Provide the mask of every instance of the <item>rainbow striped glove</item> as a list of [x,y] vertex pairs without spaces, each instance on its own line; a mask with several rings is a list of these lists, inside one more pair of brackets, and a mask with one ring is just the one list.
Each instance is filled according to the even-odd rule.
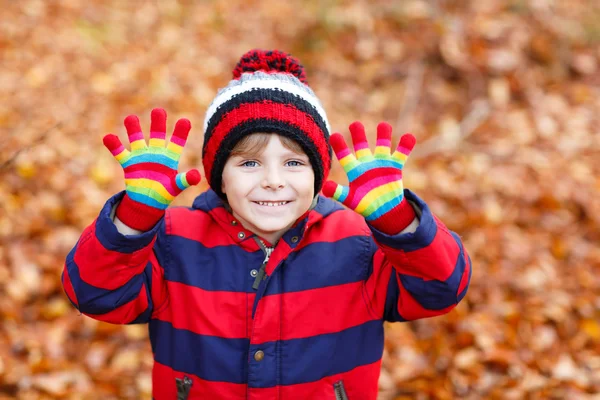
[[165,210],[178,194],[188,187],[199,183],[201,179],[199,170],[193,169],[185,173],[177,173],[178,163],[192,125],[187,119],[181,119],[177,121],[171,138],[166,147],[166,111],[160,108],[152,110],[149,146],[147,147],[138,117],[134,115],[127,116],[124,121],[131,147],[131,152],[126,149],[115,134],[107,134],[103,139],[104,146],[109,150],[124,169],[126,193],[116,211],[116,217],[129,227],[142,231],[150,230],[165,214]]
[[387,234],[397,234],[407,227],[416,217],[413,208],[404,198],[402,175],[402,169],[417,140],[412,134],[405,134],[401,138],[396,151],[391,155],[391,146],[392,128],[388,123],[382,122],[377,127],[377,141],[375,155],[371,153],[363,125],[358,121],[349,125],[356,157],[350,151],[342,135],[338,133],[331,135],[330,142],[338,159],[348,177],[349,187],[343,186],[328,180],[323,187],[323,194],[343,203],[347,207],[362,215],[373,227]]

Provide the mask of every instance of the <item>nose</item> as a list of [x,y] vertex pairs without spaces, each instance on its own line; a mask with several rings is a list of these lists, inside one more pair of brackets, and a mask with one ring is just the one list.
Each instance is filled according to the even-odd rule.
[[273,167],[266,167],[265,170],[265,174],[262,181],[262,187],[266,189],[268,188],[273,190],[277,190],[281,189],[285,186],[285,182],[282,173],[279,168]]

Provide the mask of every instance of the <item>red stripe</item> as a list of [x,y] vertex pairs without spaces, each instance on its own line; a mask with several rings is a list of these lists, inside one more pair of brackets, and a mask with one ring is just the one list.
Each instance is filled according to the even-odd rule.
[[[170,221],[167,225],[167,234],[179,236],[202,243],[203,246],[210,248],[227,244],[234,244],[234,242],[229,240],[225,235],[215,233],[222,229],[213,219],[210,215],[202,211],[192,211],[182,208],[172,208],[167,214]],[[210,232],[213,234],[208,234]]]
[[363,290],[363,281],[347,284],[289,293],[265,296],[261,300],[259,305],[254,318],[254,331],[251,339],[253,344],[258,344],[271,341],[305,338],[322,334],[335,333],[364,323],[376,319],[366,306]]
[[67,267],[65,262],[65,266],[63,270],[63,285],[65,292],[71,301],[78,306],[78,301],[73,287],[70,278]]
[[[365,302],[363,291],[363,281],[349,284],[289,293],[265,296],[261,301],[254,320],[254,326],[261,326],[260,331],[255,331],[252,339],[254,343],[310,337],[315,335],[338,332],[375,319]],[[216,291],[209,291],[175,282],[167,282],[169,297],[169,307],[155,314],[154,318],[171,323],[175,328],[188,330],[198,334],[216,336],[227,338],[247,338],[251,323],[249,317],[256,294]],[[174,311],[184,308],[188,311],[185,315]],[[281,306],[285,310],[280,319]],[[194,315],[194,318],[187,318],[186,315]]]
[[[239,224],[232,225],[233,216],[223,208],[212,209],[209,214],[200,210],[192,211],[186,208],[173,208],[168,210],[166,215],[167,221],[166,228],[167,234],[183,237],[200,243],[204,246],[209,248],[226,245],[240,245],[249,251],[258,251],[259,247],[254,240],[246,240],[240,241],[237,236],[239,232],[244,232],[247,238],[252,233]],[[350,237],[360,235],[371,235],[371,231],[369,230],[363,217],[351,210],[343,210],[330,214],[327,218],[328,224],[319,224],[324,217],[315,211],[310,211],[307,226],[311,226],[309,233],[294,250],[297,251],[314,242],[335,242]],[[338,229],[340,223],[345,224],[345,229]],[[229,235],[215,233],[224,231]]]
[[323,161],[324,174],[325,178],[329,172],[330,159],[327,144],[325,140],[324,133],[314,121],[310,115],[288,104],[275,103],[271,101],[260,102],[243,104],[224,115],[215,128],[210,138],[205,151],[206,159],[204,163],[205,167],[206,176],[211,177],[211,171],[218,148],[225,137],[230,131],[238,125],[252,118],[256,118],[257,114],[264,118],[285,122],[298,127],[313,141]]
[[102,314],[95,314],[83,313],[86,315],[94,319],[115,324],[123,324],[131,322],[134,320],[148,308],[148,301],[145,284],[142,284],[141,290],[135,299],[109,312]]
[[[155,314],[154,318],[171,323],[176,329],[185,329],[198,334],[214,336],[225,338],[248,338],[250,314],[255,295],[254,293],[242,293],[218,291],[209,291],[176,282],[167,281],[166,284],[169,295],[169,306]],[[176,310],[186,309],[185,314]],[[193,318],[188,317],[193,314]]]
[[404,251],[391,248],[378,242],[379,247],[385,250],[386,255],[390,261],[400,273],[417,277],[427,280],[433,280],[446,281],[452,274],[458,258],[460,251],[459,247],[454,238],[448,231],[446,227],[438,222],[438,228],[435,236],[431,244],[423,248],[406,253]]
[[175,171],[171,168],[165,165],[159,163],[149,162],[145,162],[143,163],[133,164],[123,169],[125,173],[141,171],[152,171],[157,172],[169,177],[173,176]]
[[[239,223],[236,225],[231,225],[232,216],[223,208],[211,211],[211,215],[201,211],[191,211],[185,208],[172,208],[167,213],[167,234],[179,236],[201,243],[204,247],[211,248],[218,246],[239,245],[245,249],[251,251],[259,250],[258,246],[254,240],[242,240],[237,237],[239,232],[244,232],[246,238],[254,234],[244,228]],[[220,221],[216,221],[212,217],[220,219]]]
[[74,260],[79,269],[80,276],[83,281],[95,287],[107,290],[114,290],[122,286],[135,276],[143,272],[154,243],[154,239],[148,246],[132,253],[122,253],[104,248],[95,235],[96,224],[94,222],[89,228],[91,231],[92,237],[84,242],[81,241],[74,256]]
[[353,187],[358,188],[362,186],[366,183],[376,178],[381,177],[385,177],[392,176],[402,178],[402,170],[397,168],[389,167],[378,167],[366,171],[362,174],[357,177],[352,183]]
[[[336,242],[354,236],[371,236],[371,232],[368,227],[363,217],[357,213],[353,211],[345,209],[346,210],[337,211],[327,216],[327,223],[314,223],[307,235],[294,250],[298,251],[304,247],[316,242]],[[314,212],[315,216],[320,215]],[[343,225],[343,229],[339,228]]]
[[[239,224],[234,225],[230,223],[234,218],[224,208],[220,207],[212,210],[209,215],[202,211],[191,211],[185,208],[173,208],[166,214],[167,222],[167,234],[177,235],[200,243],[204,246],[210,248],[218,246],[238,245],[245,250],[251,252],[261,250],[255,240],[249,239],[254,234]],[[243,240],[238,236],[241,231],[245,234]]]
[[274,249],[265,268],[266,275],[272,275],[274,270],[280,262],[287,258],[291,252],[293,250],[286,241],[280,241]]
[[336,374],[313,382],[269,388],[249,388],[249,399],[254,400],[289,399],[335,399],[334,382],[343,381],[346,392],[349,399],[372,400],[376,400],[378,393],[378,383],[381,367],[381,360],[374,363],[358,367],[350,371],[340,374]]
[[394,185],[400,186],[396,182],[401,181],[402,177],[401,171],[393,168],[389,168],[383,173],[384,168],[367,171],[358,176],[351,184],[352,188],[345,202],[352,209],[356,209],[362,199],[375,189],[385,185],[396,184]]
[[192,374],[175,371],[171,368],[155,361],[152,372],[152,378],[153,384],[152,393],[154,400],[172,400],[177,398],[176,378],[184,379],[184,375],[193,380],[189,395],[188,400],[205,399],[245,399],[246,395],[247,385],[223,382],[217,382],[204,380]]

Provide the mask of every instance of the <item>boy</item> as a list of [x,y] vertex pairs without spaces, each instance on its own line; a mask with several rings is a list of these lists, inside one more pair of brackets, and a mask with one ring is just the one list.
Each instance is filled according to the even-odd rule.
[[[242,57],[228,86],[220,91],[207,111],[204,129],[203,164],[211,189],[197,197],[191,208],[165,208],[179,192],[201,180],[197,170],[177,174],[178,159],[190,129],[188,120],[179,120],[165,149],[166,113],[158,108],[152,111],[149,148],[145,143],[137,117],[131,115],[124,120],[133,152],[127,151],[115,135],[107,135],[103,141],[124,168],[126,190],[110,199],[67,257],[62,281],[69,299],[81,312],[93,318],[113,323],[148,323],[155,363],[153,369],[153,398],[158,399],[376,399],[383,347],[383,321],[406,321],[449,313],[466,293],[472,265],[459,237],[434,217],[425,203],[402,186],[402,167],[415,143],[413,135],[403,135],[396,151],[391,154],[391,126],[380,123],[375,154],[371,155],[361,123],[350,125],[356,158],[348,149],[340,133],[329,138],[329,125],[321,103],[306,84],[304,70],[295,58],[278,51],[252,50]],[[325,181],[332,163],[330,142],[350,180],[349,188]],[[348,207],[318,195],[321,190]]]

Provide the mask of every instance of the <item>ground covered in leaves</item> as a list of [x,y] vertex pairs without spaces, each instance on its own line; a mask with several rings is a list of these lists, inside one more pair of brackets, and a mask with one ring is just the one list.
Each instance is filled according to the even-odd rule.
[[[120,168],[101,144],[102,135],[111,131],[126,139],[122,121],[127,114],[138,114],[147,130],[151,108],[164,107],[169,113],[169,131],[176,118],[187,117],[194,124],[180,168],[201,167],[202,117],[217,89],[225,85],[238,57],[250,48],[280,48],[299,57],[307,69],[308,81],[323,102],[334,130],[347,134],[348,123],[361,119],[372,135],[381,119],[393,124],[396,135],[410,130],[419,140],[405,171],[406,186],[418,193],[447,225],[461,235],[474,263],[471,287],[463,302],[448,316],[389,326],[380,385],[382,399],[524,399],[597,399],[600,386],[600,4],[597,0],[363,1],[125,1],[26,0],[3,2],[0,23],[0,358],[0,399],[150,399],[152,358],[145,326],[112,326],[78,315],[62,291],[59,279],[65,256],[108,197],[123,188]],[[190,189],[175,202],[186,206],[204,187]],[[336,164],[332,178],[344,182],[341,168]]]

